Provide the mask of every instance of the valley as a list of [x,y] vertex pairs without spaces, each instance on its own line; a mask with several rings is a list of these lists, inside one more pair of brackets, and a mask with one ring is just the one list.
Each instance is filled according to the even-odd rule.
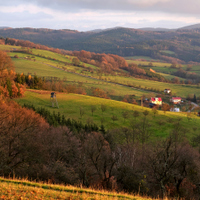
[[[8,186],[18,197],[24,191],[23,195],[34,199],[33,194],[39,198],[42,194],[47,198],[92,199],[144,199],[148,196],[154,198],[170,191],[171,184],[182,189],[174,189],[175,196],[180,195],[187,197],[191,193],[194,197],[198,196],[198,181],[200,176],[198,159],[200,145],[199,141],[200,121],[199,112],[200,96],[199,73],[200,63],[174,63],[148,56],[121,57],[113,54],[97,53],[86,51],[65,51],[14,39],[6,39],[9,44],[14,40],[15,45],[7,44],[0,44],[1,66],[6,67],[1,70],[0,105],[0,139],[2,160],[1,165],[2,175],[20,178],[27,176],[29,180],[36,180],[37,183],[1,178],[2,197],[9,197]],[[38,184],[38,181],[75,185],[87,188],[100,188],[111,191],[119,191],[143,195],[144,198],[132,195],[120,194],[107,194],[96,191],[89,192],[85,189],[64,187],[54,185]],[[162,99],[162,105],[152,105],[152,99]],[[172,97],[177,97],[181,99],[179,104],[173,104]],[[163,50],[162,53],[174,55],[173,51]],[[170,89],[170,94],[164,93],[165,89]],[[181,111],[172,113],[173,108]],[[56,95],[56,99],[52,99],[52,93]],[[176,180],[182,182],[178,187]],[[181,170],[184,165],[185,171]],[[188,188],[190,184],[194,185]]]

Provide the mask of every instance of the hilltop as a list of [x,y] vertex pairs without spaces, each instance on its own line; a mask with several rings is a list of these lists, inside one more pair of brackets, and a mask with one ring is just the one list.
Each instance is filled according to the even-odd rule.
[[[23,28],[15,28],[17,29],[8,28],[0,29],[0,36],[6,38],[14,38],[24,40],[28,40],[37,43],[67,50],[76,51],[84,50],[92,52],[101,53],[107,53],[116,54],[122,56],[149,56],[153,58],[159,59],[172,60],[176,58],[176,62],[200,62],[199,53],[200,55],[200,34],[198,26],[193,26],[188,28],[186,27],[181,29],[164,31],[155,29],[154,31],[148,29],[142,30],[138,29],[124,28],[119,27],[112,29],[93,31],[83,32],[79,32],[75,30],[57,30],[45,29]],[[174,52],[173,54],[167,53],[167,50]]]

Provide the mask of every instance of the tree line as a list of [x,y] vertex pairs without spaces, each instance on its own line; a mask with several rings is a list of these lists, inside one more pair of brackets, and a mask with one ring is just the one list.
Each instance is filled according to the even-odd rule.
[[101,127],[98,126],[94,123],[90,123],[84,124],[80,121],[76,121],[75,119],[71,119],[71,118],[66,119],[65,116],[60,114],[60,112],[57,113],[53,112],[53,115],[48,109],[41,107],[37,108],[32,104],[28,104],[24,103],[23,107],[30,109],[41,115],[48,123],[51,126],[57,127],[60,126],[66,126],[71,130],[69,131],[78,132],[83,131],[88,132],[97,131],[95,132],[101,131],[99,132],[105,133],[105,129],[103,125],[101,125]]

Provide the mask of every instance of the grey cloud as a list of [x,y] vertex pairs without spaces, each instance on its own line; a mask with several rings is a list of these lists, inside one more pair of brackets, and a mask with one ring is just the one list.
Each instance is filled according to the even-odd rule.
[[189,0],[191,1],[185,0],[30,0],[27,2],[27,0],[7,0],[5,3],[3,2],[0,3],[0,6],[5,4],[8,5],[15,5],[19,3],[30,3],[36,4],[39,6],[48,7],[54,9],[65,11],[71,11],[73,12],[78,11],[81,9],[98,10],[102,10],[125,11],[145,11],[160,12],[175,13],[194,15],[200,15],[199,9],[200,7],[200,1],[198,0]]
[[0,12],[1,19],[0,20],[0,24],[4,24],[7,26],[14,27],[12,28],[19,27],[44,27],[44,22],[51,22],[52,18],[53,17],[44,13],[30,14],[30,13],[26,11],[27,12],[18,13],[14,13],[11,15],[8,13],[2,13]]

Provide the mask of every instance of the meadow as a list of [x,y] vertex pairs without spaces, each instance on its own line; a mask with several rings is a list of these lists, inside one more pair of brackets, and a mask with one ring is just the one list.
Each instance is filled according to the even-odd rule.
[[153,66],[160,67],[170,67],[171,65],[171,63],[169,63],[153,60],[149,59],[145,59],[145,56],[144,59],[130,59],[132,60],[127,59],[127,62],[130,63],[134,63],[138,65],[144,65],[148,66],[150,62],[151,63],[152,63]]
[[[134,94],[137,98],[148,92],[136,90],[132,88],[112,83],[107,82],[104,80],[98,80],[98,76],[92,77],[88,76],[89,74],[83,74],[80,68],[72,65],[65,65],[57,59],[61,57],[61,61],[69,62],[72,57],[68,56],[60,56],[54,53],[43,50],[33,50],[33,52],[38,53],[33,58],[27,59],[27,54],[18,52],[11,52],[10,55],[12,59],[15,66],[15,72],[20,73],[35,75],[39,77],[45,77],[49,78],[52,77],[56,77],[60,79],[65,79],[65,82],[69,84],[81,83],[82,87],[86,89],[90,94],[91,88],[100,88],[111,95],[113,99],[122,99],[124,95],[132,95]],[[38,54],[46,57],[51,56],[57,60],[54,60],[38,56]],[[86,64],[87,67],[92,67],[94,70],[96,67],[89,64]],[[19,58],[13,58],[16,54]],[[65,70],[62,69],[65,67]]]
[[[28,104],[32,104],[36,107],[42,107],[48,109],[51,113],[55,112],[56,113],[61,112],[59,113],[67,118],[76,119],[74,120],[80,121],[85,124],[90,123],[94,123],[100,126],[103,124],[107,130],[114,129],[122,127],[126,127],[131,128],[134,123],[142,121],[144,118],[144,111],[148,111],[147,117],[149,124],[149,130],[152,134],[152,139],[167,137],[172,130],[175,122],[176,123],[180,117],[181,119],[181,126],[186,129],[190,128],[192,130],[186,133],[186,136],[190,139],[197,134],[200,129],[200,119],[196,113],[191,114],[188,119],[188,113],[181,112],[179,113],[158,110],[155,116],[151,108],[142,107],[138,105],[131,104],[123,102],[84,95],[75,94],[71,94],[57,93],[56,97],[58,102],[59,108],[52,106],[50,99],[50,92],[44,91],[30,90],[25,92],[25,96],[21,98],[15,99],[20,105]],[[135,119],[133,112],[138,110],[139,116]],[[92,106],[95,106],[96,110],[92,114]],[[113,116],[114,116],[118,119],[112,120]],[[102,104],[105,108],[105,110],[102,109]],[[84,113],[81,116],[81,110]],[[127,112],[127,116],[123,115]]]
[[131,77],[127,77],[105,76],[104,79],[108,79],[109,81],[116,82],[120,84],[131,85],[134,87],[138,87],[141,89],[148,90],[149,88],[156,89],[160,91],[164,91],[165,88],[169,88],[172,90],[172,94],[175,96],[180,96],[184,98],[191,94],[199,96],[200,92],[200,86],[195,85],[177,84],[161,82],[144,79],[142,79]]
[[144,60],[149,61],[160,61],[158,60],[150,58],[152,57],[144,56],[131,56],[127,57],[123,57],[127,60],[139,60],[143,61],[141,60],[146,61]]
[[[87,72],[83,72],[83,68],[71,65],[71,61],[74,56],[66,56],[52,52],[44,50],[32,49],[32,53],[34,54],[33,59],[29,54],[30,59],[24,59],[27,57],[27,53],[11,52],[10,53],[14,63],[16,72],[26,74],[30,73],[33,75],[35,74],[40,77],[56,77],[67,80],[67,83],[81,83],[86,90],[89,95],[92,88],[100,88],[104,90],[114,99],[119,100],[123,99],[123,95],[135,95],[139,99],[142,95],[146,95],[150,92],[158,90],[162,91],[166,88],[170,88],[173,95],[178,96],[185,98],[190,95],[190,96],[195,94],[198,98],[199,96],[200,90],[199,86],[195,85],[176,84],[160,82],[150,80],[140,79],[132,77],[125,77],[118,75],[113,76],[109,75],[99,77],[96,72],[97,67],[87,64],[84,65],[87,67],[91,67],[95,70],[93,74]],[[177,69],[170,68],[171,64],[162,62],[152,62],[154,70],[167,78],[171,79],[175,77],[175,76],[170,75],[171,71],[176,71]],[[128,62],[132,62],[143,65],[148,65],[150,61],[128,60]],[[12,50],[14,46],[0,45],[0,49],[4,48]],[[198,66],[192,68],[198,71]],[[14,54],[18,56],[18,58],[14,58]],[[129,86],[132,85],[132,88],[125,86]],[[66,62],[68,65],[63,64]],[[180,80],[185,80],[183,79],[180,78]],[[183,66],[184,69],[186,66]],[[65,67],[65,70],[62,68]]]
[[[27,54],[18,52],[9,52],[14,62],[16,72],[20,73],[36,75],[40,77],[56,77],[61,79],[65,79],[66,84],[81,84],[83,88],[85,88],[88,94],[91,95],[91,88],[98,88],[102,89],[111,96],[112,99],[118,100],[122,100],[125,95],[133,95],[137,100],[142,96],[157,95],[150,90],[158,91],[162,91],[166,88],[170,88],[173,95],[180,96],[185,98],[189,95],[194,95],[199,96],[200,87],[195,85],[186,85],[166,83],[130,77],[125,77],[117,75],[115,76],[108,75],[99,77],[95,74],[88,76],[82,73],[79,67],[71,65],[72,56],[66,56],[43,50],[31,49],[32,53],[34,54],[27,59]],[[37,107],[44,107],[48,109],[52,112],[59,112],[67,118],[70,118],[81,121],[84,123],[96,123],[99,127],[102,123],[107,130],[122,127],[131,127],[131,123],[133,122],[133,111],[138,110],[140,114],[138,121],[142,119],[144,110],[148,110],[150,114],[148,116],[151,126],[152,134],[154,138],[161,137],[166,137],[170,132],[173,126],[169,121],[176,121],[177,118],[181,117],[183,127],[197,127],[197,131],[199,128],[199,118],[196,117],[196,113],[192,114],[192,120],[188,120],[187,113],[176,113],[159,111],[155,118],[151,109],[127,103],[114,101],[115,100],[96,98],[91,96],[72,94],[57,94],[59,109],[51,107],[49,94],[40,94],[36,92],[26,91],[25,97],[15,100],[22,105],[26,103],[32,104]],[[169,70],[170,63],[164,63],[160,62],[152,62],[154,67],[155,68]],[[92,116],[91,108],[92,104],[98,107]],[[101,106],[105,104],[107,106],[106,111],[102,112]],[[138,64],[145,64],[150,63],[147,61],[138,61],[137,59]],[[189,139],[196,134],[193,130],[193,134],[188,134]],[[129,113],[127,117],[123,117],[125,111]],[[81,117],[80,110],[83,110],[84,113]],[[14,46],[6,47],[7,50],[12,48]],[[168,74],[165,75],[171,78],[173,77]],[[19,58],[13,58],[16,54]],[[0,44],[0,49],[4,48]],[[64,65],[67,70],[63,70]],[[131,63],[136,61],[130,60]],[[93,66],[93,70],[97,67]],[[162,126],[158,126],[158,124],[162,124]],[[92,66],[87,64],[86,64],[86,66]],[[63,64],[66,62],[68,65]],[[130,87],[131,84],[134,87]]]

